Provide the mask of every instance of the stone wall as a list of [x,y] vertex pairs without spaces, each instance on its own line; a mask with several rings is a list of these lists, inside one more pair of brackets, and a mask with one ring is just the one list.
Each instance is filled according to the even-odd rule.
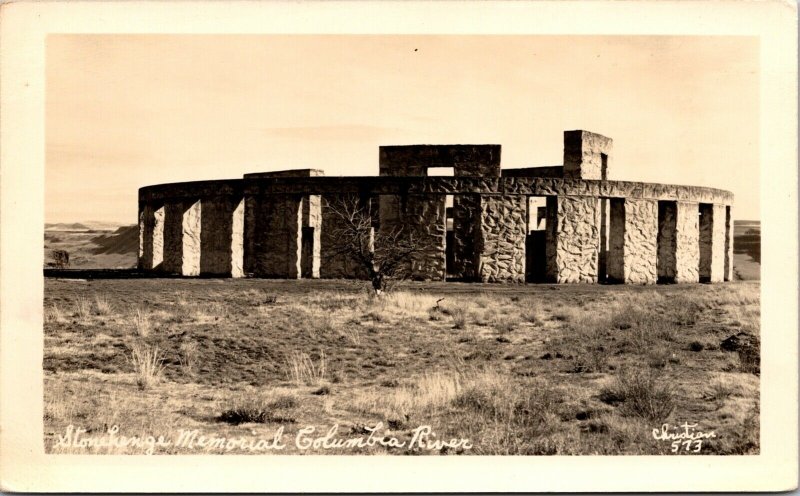
[[612,281],[639,284],[652,284],[657,282],[658,274],[657,264],[659,221],[658,203],[652,200],[620,199],[613,199],[611,205],[609,263],[608,261],[609,277]]
[[255,243],[256,239],[257,199],[253,196],[245,196],[244,201],[244,238],[243,243],[244,247],[243,264],[243,269],[245,274],[253,273],[255,264]]
[[545,242],[545,278],[547,282],[555,283],[558,282],[558,277],[559,269],[557,253],[558,249],[558,197],[549,195],[546,199],[546,206],[545,211],[546,215],[545,226],[546,237]]
[[674,281],[676,273],[676,261],[675,257],[677,240],[676,235],[677,209],[677,202],[672,202],[663,201],[658,203],[658,226],[657,249],[657,277],[665,282]]
[[165,210],[163,206],[154,211],[154,219],[152,239],[152,261],[151,266],[153,269],[160,270],[162,266],[164,253],[164,239],[165,217]]
[[599,237],[599,217],[600,211],[598,198],[566,197],[557,197],[557,201],[555,243],[555,261],[558,283],[575,283],[579,282],[590,283],[597,282],[598,274]]
[[444,280],[446,275],[446,239],[445,196],[441,195],[428,196],[416,195],[409,195],[406,200],[404,210],[402,214],[402,222],[404,227],[417,249],[411,256],[411,278],[418,280]]
[[494,176],[500,176],[501,145],[411,145],[409,146],[382,146],[379,150],[379,176],[426,176],[428,168],[453,168],[455,176],[477,177]]
[[[610,165],[613,142],[610,138],[586,131],[564,131],[564,169],[563,174],[565,178],[574,178],[588,180],[606,180],[608,168]],[[603,166],[602,156],[606,157],[605,170]]]
[[182,274],[183,268],[183,227],[184,203],[180,201],[171,201],[164,204],[165,216],[164,239],[164,255],[161,269],[163,273],[174,274]]
[[254,233],[254,242],[253,272],[256,277],[277,278],[299,278],[301,274],[300,260],[301,254],[302,197],[297,195],[267,195],[257,198],[254,211],[255,220]]
[[698,219],[699,225],[699,280],[705,282],[711,280],[712,264],[712,257],[714,216],[713,205],[700,203],[699,210],[700,215]]
[[[234,256],[238,259],[236,263],[241,266],[237,270],[241,273],[243,250],[243,199],[234,197],[219,196],[201,200],[202,213],[201,218],[201,246],[200,273],[208,275],[231,275],[234,271]],[[241,219],[236,233],[234,226],[238,208]],[[238,246],[239,253],[234,255],[235,246]]]
[[359,261],[342,246],[341,238],[338,234],[345,225],[342,219],[333,209],[341,210],[341,204],[353,205],[359,196],[351,194],[339,195],[321,195],[321,224],[322,228],[320,239],[320,278],[366,278],[366,271]]
[[525,255],[527,227],[527,198],[519,196],[485,196],[480,199],[480,224],[478,241],[476,247],[478,259],[478,274],[482,282],[525,282]]
[[185,276],[196,276],[200,275],[202,224],[202,214],[201,201],[197,201],[189,206],[183,213],[182,224],[182,267],[181,274]]
[[676,202],[677,208],[676,217],[675,276],[675,282],[682,283],[699,282],[699,260],[700,256],[699,243],[699,207],[697,202]]
[[245,276],[244,267],[244,256],[245,252],[244,247],[245,201],[243,198],[236,201],[236,206],[233,212],[231,243],[231,268],[230,273],[231,277],[238,278]]
[[153,270],[153,233],[155,225],[154,209],[152,205],[140,203],[139,212],[139,251],[138,266],[140,270]]
[[321,219],[321,195],[309,195],[303,199],[303,244],[302,259],[301,263],[302,267],[303,277],[316,278],[320,278],[320,239],[322,226]]

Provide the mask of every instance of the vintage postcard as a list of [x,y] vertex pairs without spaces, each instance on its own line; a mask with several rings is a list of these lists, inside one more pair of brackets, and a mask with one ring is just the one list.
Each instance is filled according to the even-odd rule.
[[797,487],[797,117],[796,6],[788,2],[729,2],[300,2],[10,3],[2,6],[2,313],[2,419],[0,479],[8,491],[708,491],[785,490]]

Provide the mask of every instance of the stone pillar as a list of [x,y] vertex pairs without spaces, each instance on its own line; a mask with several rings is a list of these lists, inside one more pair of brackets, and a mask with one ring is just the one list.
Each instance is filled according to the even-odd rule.
[[606,180],[608,176],[608,169],[610,165],[613,139],[594,133],[582,130],[564,131],[564,151],[563,174],[564,178],[591,180]]
[[169,201],[164,204],[165,216],[164,239],[164,253],[161,271],[170,274],[182,274],[183,266],[183,218],[185,209],[183,201]]
[[733,238],[734,234],[733,230],[734,226],[732,215],[732,206],[726,206],[725,209],[726,213],[725,234],[725,253],[724,276],[724,281],[733,281]]
[[418,249],[411,255],[411,278],[419,280],[445,280],[446,274],[446,195],[409,195],[406,200],[404,210],[402,214],[402,223],[412,241]]
[[691,202],[677,201],[675,237],[676,241],[675,252],[675,282],[682,283],[699,282],[699,262],[700,258],[699,241],[699,206],[697,202]]
[[201,219],[202,215],[201,206],[201,201],[199,200],[193,203],[190,203],[183,213],[182,224],[182,275],[187,276],[196,276],[200,275],[201,247],[201,234],[202,224]]
[[154,224],[152,238],[152,261],[151,268],[154,270],[161,270],[164,252],[164,238],[165,216],[165,210],[163,206],[155,210],[154,215]]
[[256,200],[255,211],[254,253],[252,261],[254,275],[258,277],[273,278],[299,278],[301,274],[301,256],[302,196],[285,194],[260,195]]
[[303,198],[302,252],[301,255],[302,277],[307,278],[320,278],[320,251],[321,219],[321,195],[310,195]]
[[727,228],[726,221],[727,223],[726,210],[725,205],[714,204],[711,210],[712,214],[713,225],[711,229],[711,282],[721,282],[725,280],[725,258],[727,254],[725,241]]
[[523,196],[503,196],[485,195],[480,198],[480,221],[478,241],[476,245],[478,257],[478,273],[482,282],[525,282],[525,250],[527,227],[527,198]]
[[453,276],[467,280],[478,280],[476,242],[479,232],[480,217],[480,195],[474,194],[453,195],[453,255],[454,261]]
[[657,276],[659,281],[664,282],[674,282],[676,273],[676,264],[675,255],[676,251],[677,203],[674,201],[658,201],[658,225],[657,248]]
[[[600,237],[599,232],[600,215],[599,199],[595,197],[579,197],[557,196],[555,202],[555,254],[554,261],[557,283],[596,283],[598,278],[598,261]],[[548,207],[550,202],[548,197]]]
[[658,274],[657,268],[659,220],[658,209],[658,202],[654,200],[636,199],[611,199],[610,210],[610,243],[608,265],[610,279],[615,282],[642,284],[652,284],[657,282]]
[[155,221],[154,210],[152,206],[148,204],[140,204],[139,211],[139,243],[138,266],[139,270],[151,270],[153,258],[153,233]]
[[213,275],[239,277],[243,276],[243,241],[244,207],[242,198],[230,196],[218,196],[202,200],[200,273],[206,275]]
[[545,279],[547,282],[554,283],[558,282],[557,243],[557,234],[558,228],[557,224],[558,196],[546,196],[545,221]]

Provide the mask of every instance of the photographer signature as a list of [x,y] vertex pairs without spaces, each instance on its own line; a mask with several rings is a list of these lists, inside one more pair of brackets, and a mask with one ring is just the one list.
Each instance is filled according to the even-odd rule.
[[716,433],[712,430],[707,432],[697,429],[698,423],[691,423],[685,422],[677,426],[671,426],[667,423],[662,424],[660,429],[658,428],[652,430],[652,434],[654,439],[662,441],[671,441],[671,452],[676,453],[682,449],[687,452],[698,453],[701,451],[704,440],[716,438]]

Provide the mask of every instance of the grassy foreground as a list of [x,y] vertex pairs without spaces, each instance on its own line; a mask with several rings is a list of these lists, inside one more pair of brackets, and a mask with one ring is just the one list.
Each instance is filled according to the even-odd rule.
[[719,343],[732,335],[759,337],[759,283],[638,287],[408,283],[379,299],[368,294],[364,282],[158,279],[85,281],[49,279],[45,281],[44,317],[44,438],[46,450],[53,453],[464,454],[489,455],[672,454],[673,440],[654,439],[653,429],[682,433],[690,423],[692,432],[714,436],[677,446],[679,454],[757,454],[759,449],[759,393],[758,356],[722,350]]

